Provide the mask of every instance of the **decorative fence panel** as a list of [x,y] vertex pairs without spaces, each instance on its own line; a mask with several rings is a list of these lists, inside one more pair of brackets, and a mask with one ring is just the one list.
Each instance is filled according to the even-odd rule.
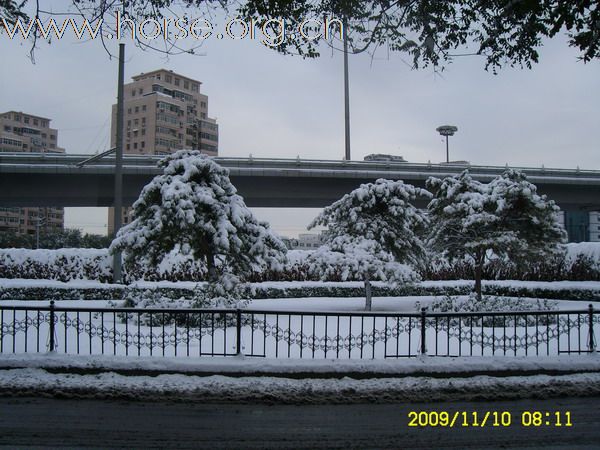
[[55,306],[53,301],[48,307],[0,306],[0,353],[21,353],[54,351],[67,354],[158,356],[229,356],[240,355],[271,358],[301,358],[372,359],[410,357],[421,355],[440,356],[522,356],[553,355],[594,352],[596,348],[594,331],[600,321],[600,314],[590,306],[586,310],[465,313],[429,313],[424,309],[419,313],[321,312],[213,309],[64,308]]

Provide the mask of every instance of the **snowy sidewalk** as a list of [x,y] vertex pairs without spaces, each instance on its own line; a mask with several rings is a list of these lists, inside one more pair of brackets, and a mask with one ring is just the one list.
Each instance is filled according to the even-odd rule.
[[90,398],[159,401],[181,401],[254,403],[385,403],[493,399],[546,398],[566,396],[600,396],[600,355],[522,358],[434,358],[382,361],[355,361],[325,360],[317,361],[234,358],[181,359],[169,358],[79,357],[57,355],[7,355],[0,357],[0,396],[48,396],[64,398]]

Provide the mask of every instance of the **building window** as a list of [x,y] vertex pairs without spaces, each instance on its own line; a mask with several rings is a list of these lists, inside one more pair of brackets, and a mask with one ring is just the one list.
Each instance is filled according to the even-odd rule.
[[142,126],[145,126],[146,122],[146,118],[144,117],[142,117],[141,122]]
[[127,126],[130,127],[131,125],[131,120],[128,120],[127,122]]
[[145,148],[145,141],[141,141],[141,148]]
[[126,150],[130,150],[130,144],[126,144]]
[[184,87],[185,89],[189,89],[189,82],[188,80],[184,80]]
[[199,85],[196,83],[192,83],[191,88],[192,92],[198,92],[199,90]]
[[147,133],[146,132],[145,128],[142,128],[141,133],[142,137],[143,136]]
[[146,105],[142,105],[142,111],[146,111],[147,108]]
[[132,97],[136,95],[136,91],[134,88],[131,92],[131,95]]
[[207,108],[207,103],[203,101],[201,101],[201,108]]
[[47,134],[46,133],[42,133],[41,135],[43,139],[44,137],[44,140],[47,136]]
[[21,120],[21,116],[17,114],[14,115],[14,120],[18,122],[22,121]]
[[138,90],[138,94],[141,95],[143,94],[143,88],[139,88]]
[[24,119],[24,123],[29,124],[30,122],[29,117],[26,117],[25,115]]
[[139,119],[134,119],[134,126],[138,126],[139,124]]
[[137,142],[134,142],[133,147],[135,149],[137,149]]
[[57,137],[53,134],[50,134],[50,140],[55,140],[56,138]]
[[172,83],[172,76],[170,75],[166,75],[165,77],[165,81],[168,83]]
[[175,86],[180,86],[180,80],[179,78],[175,78],[174,82]]
[[9,132],[11,131],[11,127],[10,126],[6,126],[5,124],[4,129],[4,130]]
[[130,114],[132,113],[132,109],[130,108],[128,108],[127,113]]
[[37,125],[38,127],[39,123],[38,119],[33,118],[35,119],[33,119],[33,123],[36,127]]

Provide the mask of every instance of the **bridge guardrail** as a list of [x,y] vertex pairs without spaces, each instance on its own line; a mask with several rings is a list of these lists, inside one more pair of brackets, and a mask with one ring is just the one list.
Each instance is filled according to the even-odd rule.
[[[215,157],[223,166],[231,168],[236,167],[248,167],[257,166],[265,168],[307,168],[335,170],[388,171],[406,171],[415,170],[427,172],[432,171],[443,173],[458,173],[468,167],[473,173],[496,175],[502,172],[507,166],[497,166],[464,164],[397,162],[357,161],[346,161],[303,159],[265,158]],[[0,165],[21,164],[31,165],[56,164],[74,165],[82,160],[90,157],[92,155],[59,154],[14,153],[0,153]],[[600,178],[600,170],[533,167],[509,166],[523,171],[531,176],[584,177]],[[154,167],[163,156],[149,155],[145,156],[133,155],[124,155],[124,166],[149,167]],[[95,162],[89,163],[89,167],[114,165],[114,157],[108,157]]]

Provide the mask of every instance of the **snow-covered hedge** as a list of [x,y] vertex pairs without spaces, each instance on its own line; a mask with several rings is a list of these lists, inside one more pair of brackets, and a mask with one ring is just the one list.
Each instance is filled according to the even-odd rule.
[[40,249],[36,250],[24,249],[0,249],[0,278],[44,279],[65,281],[86,279],[107,282],[112,278],[112,264],[106,249],[92,249],[66,248],[57,250],[50,250]]
[[121,285],[109,284],[90,281],[75,281],[65,282],[53,280],[9,279],[0,279],[0,300],[77,300],[81,299],[86,300],[117,300],[122,298],[125,286]]
[[[466,298],[447,296],[437,299],[425,306],[426,311],[437,313],[508,312],[539,311],[557,311],[558,303],[554,301],[545,299],[519,299],[485,295],[480,300],[474,292]],[[556,323],[557,319],[555,315],[529,316],[512,316],[472,316],[456,317],[449,319],[447,323],[442,322],[440,328],[446,330],[448,326],[455,327],[464,326],[469,328],[482,326],[489,327],[503,327],[519,325],[526,326],[546,325]],[[416,301],[415,306],[416,311],[420,311],[422,302]],[[429,319],[431,326],[438,326],[437,319]]]
[[[37,250],[23,249],[0,249],[0,278],[13,279],[37,279],[54,280],[66,282],[76,280],[92,280],[104,283],[112,281],[112,258],[107,249],[89,249],[67,248],[54,250],[41,249]],[[176,254],[169,256],[160,266],[147,268],[138,266],[126,266],[124,275],[126,282],[141,279],[152,281],[166,280],[175,281],[183,281],[187,280],[198,281],[203,278],[204,268],[190,257]]]
[[[176,300],[191,300],[197,298],[196,283],[173,284],[165,282],[153,283],[149,282],[135,283],[129,286],[87,282],[71,282],[20,280],[0,280],[0,300],[88,300],[117,300],[131,298],[142,300],[146,297],[158,296]],[[556,283],[534,282],[497,281],[483,283],[483,294],[493,296],[522,297],[590,301],[600,301],[600,287],[597,283],[560,282]],[[359,282],[308,282],[302,283],[269,282],[265,283],[252,283],[252,299],[285,298],[342,297],[355,297],[364,298],[364,285]],[[372,283],[373,297],[404,296],[422,296],[467,295],[472,291],[473,283],[469,281],[440,282],[434,281],[393,287],[382,283]],[[154,295],[148,295],[149,290]]]
[[[48,250],[0,249],[0,278],[46,279],[63,281],[80,280],[92,280],[109,283],[112,278],[112,259],[106,249],[70,249]],[[554,260],[533,262],[525,272],[517,270],[510,262],[494,258],[484,266],[484,279],[493,280],[519,280],[542,281],[570,280],[575,281],[600,281],[600,243],[572,243],[566,245],[566,257]],[[142,279],[153,281],[163,280],[176,281],[202,281],[205,269],[189,258],[181,255],[172,255],[159,267],[144,269],[131,267],[125,275],[126,281]],[[318,268],[310,259],[311,251],[293,250],[287,252],[287,261],[281,271],[266,271],[251,278],[250,282],[277,281],[317,281],[322,278]],[[442,280],[473,279],[473,266],[468,262],[451,265],[440,258],[431,261],[422,275],[423,280]],[[328,272],[328,281],[342,281],[344,277],[344,267],[332,267]],[[349,277],[346,281],[363,281]]]
[[[570,243],[565,245],[566,251],[564,257],[535,261],[530,262],[526,271],[518,268],[509,261],[498,258],[487,259],[483,269],[483,279],[492,280],[554,281],[562,280],[579,281],[600,281],[600,242],[585,242],[583,243]],[[447,260],[435,256],[430,262],[422,275],[423,279],[432,280],[472,279],[474,267],[472,261],[465,260],[461,263],[450,264]]]

